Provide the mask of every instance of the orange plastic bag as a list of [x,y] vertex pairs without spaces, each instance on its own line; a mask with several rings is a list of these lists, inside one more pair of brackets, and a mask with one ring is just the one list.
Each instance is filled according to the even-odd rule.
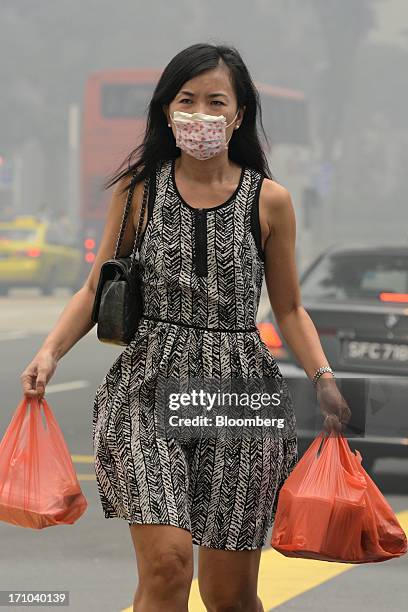
[[[81,490],[71,458],[61,430],[46,400],[31,399],[24,397],[17,408],[0,444],[0,520],[20,526],[38,529],[59,524],[73,524],[85,511],[88,504]],[[42,404],[44,415],[40,412]]]
[[271,546],[286,556],[338,562],[357,563],[378,562],[400,556],[407,552],[407,538],[389,504],[361,465],[361,454],[352,452],[346,439],[341,435],[326,436],[323,431],[312,443],[284,483],[279,494],[277,510],[271,537]]

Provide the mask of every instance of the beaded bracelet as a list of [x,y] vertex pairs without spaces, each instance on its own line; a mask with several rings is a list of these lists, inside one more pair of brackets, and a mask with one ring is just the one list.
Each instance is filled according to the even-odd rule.
[[329,366],[323,366],[319,368],[318,369],[313,376],[312,381],[313,385],[316,386],[316,383],[317,381],[323,373],[328,372],[330,372],[333,376],[334,378],[334,373],[331,367]]

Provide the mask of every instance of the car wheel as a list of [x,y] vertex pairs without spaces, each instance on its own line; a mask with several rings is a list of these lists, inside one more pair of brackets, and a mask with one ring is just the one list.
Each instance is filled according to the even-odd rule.
[[47,279],[45,285],[42,286],[41,289],[43,295],[52,295],[54,290],[57,286],[57,268],[55,267],[50,269],[50,271]]

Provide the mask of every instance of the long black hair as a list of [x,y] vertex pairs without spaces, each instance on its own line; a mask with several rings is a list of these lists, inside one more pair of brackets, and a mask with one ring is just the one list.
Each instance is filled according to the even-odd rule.
[[[262,113],[259,93],[255,86],[238,50],[234,47],[201,43],[196,43],[179,52],[168,64],[161,75],[148,106],[148,114],[143,142],[131,152],[109,180],[105,183],[104,188],[108,189],[124,177],[136,174],[135,181],[140,182],[153,171],[159,162],[179,157],[181,153],[177,146],[173,133],[168,127],[163,107],[171,103],[184,83],[203,72],[217,68],[221,61],[229,68],[238,108],[246,107],[240,129],[234,132],[229,144],[228,153],[230,159],[242,167],[246,166],[257,170],[269,178],[273,178],[264,151],[261,146],[257,126],[257,113],[266,143],[270,146],[262,123]],[[123,188],[124,192],[129,185]],[[121,170],[126,165],[125,169]]]

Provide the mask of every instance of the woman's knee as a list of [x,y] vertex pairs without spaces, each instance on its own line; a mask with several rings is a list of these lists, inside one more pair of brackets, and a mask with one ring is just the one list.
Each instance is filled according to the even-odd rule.
[[159,551],[151,561],[149,576],[149,580],[153,586],[159,586],[160,584],[171,585],[173,589],[178,585],[181,587],[191,582],[193,575],[193,560],[192,555],[189,551],[181,549],[178,550],[175,549],[171,550]]
[[193,550],[190,533],[186,530],[174,526],[150,524],[136,524],[130,526],[137,562],[138,584],[136,596],[139,602],[148,601],[150,606],[152,601],[157,606],[162,605],[170,599],[178,602],[186,600],[190,588],[194,570],[193,561]]
[[227,551],[201,547],[199,554],[199,566],[198,577],[200,594],[208,612],[263,612],[262,604],[257,594],[257,585],[259,562],[261,553],[260,549],[252,551]]

